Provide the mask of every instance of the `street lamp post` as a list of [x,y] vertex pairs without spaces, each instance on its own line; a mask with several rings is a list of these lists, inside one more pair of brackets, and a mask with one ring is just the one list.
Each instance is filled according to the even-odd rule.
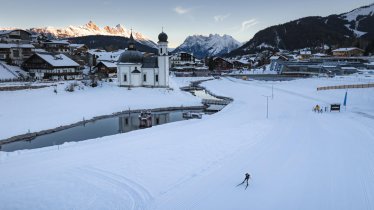
[[273,97],[271,96],[267,96],[263,95],[263,97],[266,97],[267,101],[267,106],[266,117],[268,120],[269,112],[269,105],[268,107],[269,103],[269,97]]

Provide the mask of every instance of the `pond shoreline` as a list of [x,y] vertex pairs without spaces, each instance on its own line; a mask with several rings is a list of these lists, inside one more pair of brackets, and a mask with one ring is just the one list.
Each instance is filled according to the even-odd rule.
[[34,138],[39,136],[48,134],[53,133],[67,129],[82,125],[85,125],[86,123],[95,122],[95,121],[118,116],[126,114],[136,113],[140,113],[141,111],[148,110],[152,112],[178,111],[189,110],[199,110],[204,109],[207,107],[203,105],[200,106],[189,106],[171,107],[161,108],[147,109],[143,109],[129,110],[113,113],[113,114],[97,116],[90,119],[86,120],[85,119],[78,122],[67,125],[61,126],[55,128],[29,133],[18,135],[8,138],[0,140],[0,146],[6,144],[13,142],[33,139]]

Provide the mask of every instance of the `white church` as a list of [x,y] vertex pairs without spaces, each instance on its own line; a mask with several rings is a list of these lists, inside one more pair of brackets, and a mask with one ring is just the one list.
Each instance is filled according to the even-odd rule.
[[118,59],[117,68],[117,72],[118,82],[119,86],[126,87],[169,87],[169,68],[168,37],[166,33],[163,32],[158,35],[158,56],[144,56],[142,52],[136,50],[135,44],[135,40],[131,34],[128,46],[128,50],[122,53]]

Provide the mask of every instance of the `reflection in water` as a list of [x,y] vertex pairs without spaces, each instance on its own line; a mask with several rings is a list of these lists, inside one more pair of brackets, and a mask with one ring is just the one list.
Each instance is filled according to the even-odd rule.
[[[62,144],[66,142],[73,142],[80,141],[112,135],[120,133],[124,133],[139,129],[139,113],[131,113],[86,123],[85,125],[78,126],[53,133],[39,136],[27,141],[18,141],[5,144],[0,146],[0,151],[12,152],[13,151],[25,149],[33,149]],[[189,110],[184,111],[156,112],[152,114],[152,122],[153,126],[161,125],[167,123],[184,120],[182,113]],[[203,112],[201,110],[193,112]]]
[[222,100],[210,94],[205,90],[195,90],[193,91],[192,91],[194,95],[202,99],[215,100]]

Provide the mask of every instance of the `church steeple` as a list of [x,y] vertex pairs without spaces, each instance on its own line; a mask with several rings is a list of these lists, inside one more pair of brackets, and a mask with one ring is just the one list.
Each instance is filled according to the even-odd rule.
[[158,40],[159,55],[162,56],[167,56],[168,54],[168,38],[167,34],[163,31],[163,27],[161,32],[158,37],[159,41]]
[[136,50],[135,43],[135,41],[132,34],[132,30],[131,28],[130,40],[129,38],[128,45],[128,50]]

